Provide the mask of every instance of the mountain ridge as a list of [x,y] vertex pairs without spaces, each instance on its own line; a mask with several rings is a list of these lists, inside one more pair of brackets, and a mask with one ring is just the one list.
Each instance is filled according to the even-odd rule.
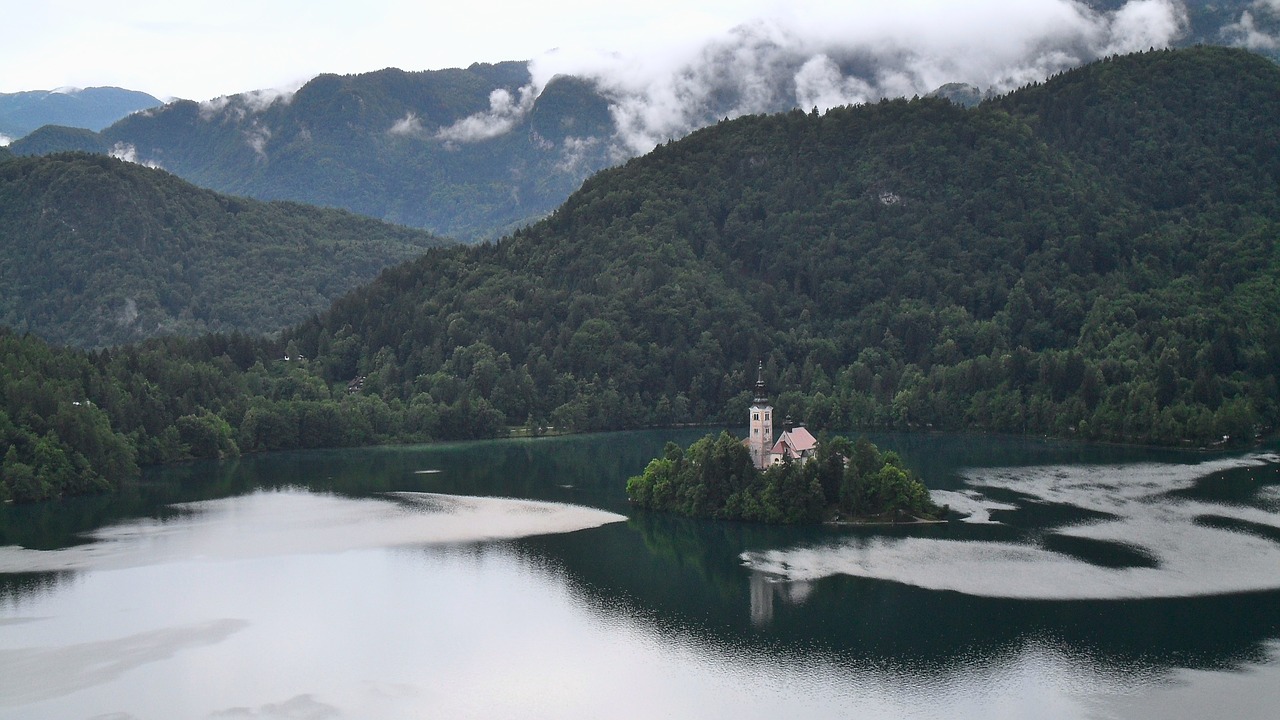
[[111,86],[25,91],[14,93],[0,93],[0,134],[11,139],[20,138],[43,126],[50,125],[77,127],[93,131],[99,131],[132,113],[163,105],[162,101],[147,93]]
[[[1251,44],[1275,58],[1273,36],[1280,35],[1280,14],[1243,0],[1220,3],[1143,3],[1120,0],[1091,0],[1071,5],[1075,28],[1042,40],[1051,49],[1008,60],[1014,64],[961,79],[956,64],[934,49],[888,43],[888,51],[860,44],[800,47],[768,28],[746,24],[709,43],[663,80],[630,66],[603,70],[584,66],[553,76],[554,57],[546,68],[531,62],[477,63],[466,68],[413,72],[391,69],[353,75],[319,75],[294,94],[259,90],[197,103],[183,101],[125,120],[95,137],[53,128],[15,143],[15,154],[36,154],[59,150],[91,150],[159,165],[195,183],[227,193],[337,207],[467,241],[494,239],[550,214],[590,174],[717,120],[753,113],[829,107],[942,91],[961,104],[993,96],[1066,66],[1153,43],[1182,44],[1205,42]],[[1174,30],[1143,29],[1142,22],[1171,24]],[[970,88],[946,87],[957,79],[971,83]]]

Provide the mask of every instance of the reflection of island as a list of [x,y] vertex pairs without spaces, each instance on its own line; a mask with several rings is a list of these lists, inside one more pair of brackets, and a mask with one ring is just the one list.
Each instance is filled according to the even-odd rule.
[[803,604],[812,592],[812,585],[807,582],[797,581],[787,582],[775,575],[753,571],[749,576],[751,623],[756,626],[764,626],[773,620],[775,598],[779,598],[785,603],[795,605]]

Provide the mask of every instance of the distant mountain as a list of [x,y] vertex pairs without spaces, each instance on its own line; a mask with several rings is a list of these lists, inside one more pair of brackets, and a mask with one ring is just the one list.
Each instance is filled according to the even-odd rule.
[[34,158],[0,158],[0,318],[0,325],[35,333],[55,343],[89,347],[118,344],[170,333],[192,335],[212,331],[266,333],[292,325],[329,306],[338,296],[371,279],[385,267],[413,257],[444,242],[424,232],[386,224],[351,213],[282,202],[271,203],[224,196],[194,186],[170,174],[102,156],[73,154]]
[[68,88],[51,91],[42,90],[13,93],[0,93],[0,134],[12,139],[20,138],[45,125],[60,125],[98,131],[134,112],[160,106],[162,102],[149,94],[115,87],[93,87],[81,89]]
[[354,76],[319,75],[292,95],[249,93],[202,103],[182,101],[124,119],[96,136],[61,128],[45,128],[11,145],[17,155],[43,154],[59,148],[98,151],[162,167],[201,186],[262,199],[291,199],[355,212],[464,239],[492,237],[546,214],[577,188],[585,177],[611,162],[609,143],[613,128],[607,104],[586,81],[566,77],[554,79],[534,99],[527,62],[511,62],[460,69],[413,73],[392,69]]
[[1040,31],[1009,26],[992,32],[1030,34],[988,45],[967,35],[950,43],[908,33],[904,37],[796,38],[789,28],[747,23],[681,57],[648,66],[624,62],[583,65],[548,78],[557,61],[511,62],[426,72],[383,71],[349,76],[321,75],[293,94],[259,91],[199,103],[181,101],[126,118],[97,134],[48,127],[12,144],[15,154],[41,154],[61,150],[91,150],[162,167],[203,187],[263,199],[289,199],[348,210],[467,241],[497,237],[548,214],[593,173],[721,120],[750,114],[862,104],[888,97],[934,94],[967,106],[1104,56],[1155,47],[1202,43],[1246,46],[1274,57],[1280,44],[1280,6],[1248,0],[1209,2],[1089,0],[1062,4]]

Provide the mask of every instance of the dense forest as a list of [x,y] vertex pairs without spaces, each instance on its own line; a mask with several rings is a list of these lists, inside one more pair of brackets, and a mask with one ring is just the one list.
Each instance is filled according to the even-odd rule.
[[791,524],[831,521],[847,522],[937,520],[945,511],[932,503],[927,488],[904,465],[895,451],[883,452],[863,437],[854,442],[838,435],[821,441],[813,458],[805,462],[788,460],[757,470],[742,440],[725,431],[718,436],[709,434],[685,449],[668,442],[662,457],[653,459],[641,474],[627,480],[627,497],[641,507],[695,517]]
[[214,331],[260,334],[283,329],[329,307],[336,298],[376,276],[383,268],[412,258],[445,242],[422,231],[389,225],[349,213],[281,202],[271,203],[217,195],[164,172],[103,156],[68,154],[37,158],[0,159],[0,325],[37,334],[54,343],[90,348],[136,341],[159,334],[194,335]]
[[40,476],[37,445],[62,443],[87,461],[108,441],[78,450],[56,419],[81,407],[144,463],[267,449],[495,435],[514,425],[580,431],[692,422],[736,422],[745,415],[759,359],[779,414],[806,420],[815,431],[866,428],[973,429],[1192,446],[1247,443],[1276,427],[1280,344],[1280,261],[1276,247],[1280,199],[1280,68],[1262,57],[1227,49],[1199,48],[1110,58],[967,110],[940,99],[890,101],[817,113],[747,117],[713,126],[594,177],[549,219],[496,243],[431,250],[339,300],[331,309],[268,341],[228,335],[162,340],[90,354],[54,349],[27,335],[5,335],[3,411],[19,477]]

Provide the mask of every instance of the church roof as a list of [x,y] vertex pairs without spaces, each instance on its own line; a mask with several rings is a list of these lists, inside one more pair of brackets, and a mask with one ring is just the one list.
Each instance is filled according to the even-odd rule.
[[817,441],[805,427],[799,426],[780,434],[771,451],[774,455],[783,455],[795,458],[801,457],[804,453],[813,451],[817,445]]
[[788,437],[795,448],[799,451],[812,450],[818,445],[816,438],[803,426],[798,426],[782,434]]

